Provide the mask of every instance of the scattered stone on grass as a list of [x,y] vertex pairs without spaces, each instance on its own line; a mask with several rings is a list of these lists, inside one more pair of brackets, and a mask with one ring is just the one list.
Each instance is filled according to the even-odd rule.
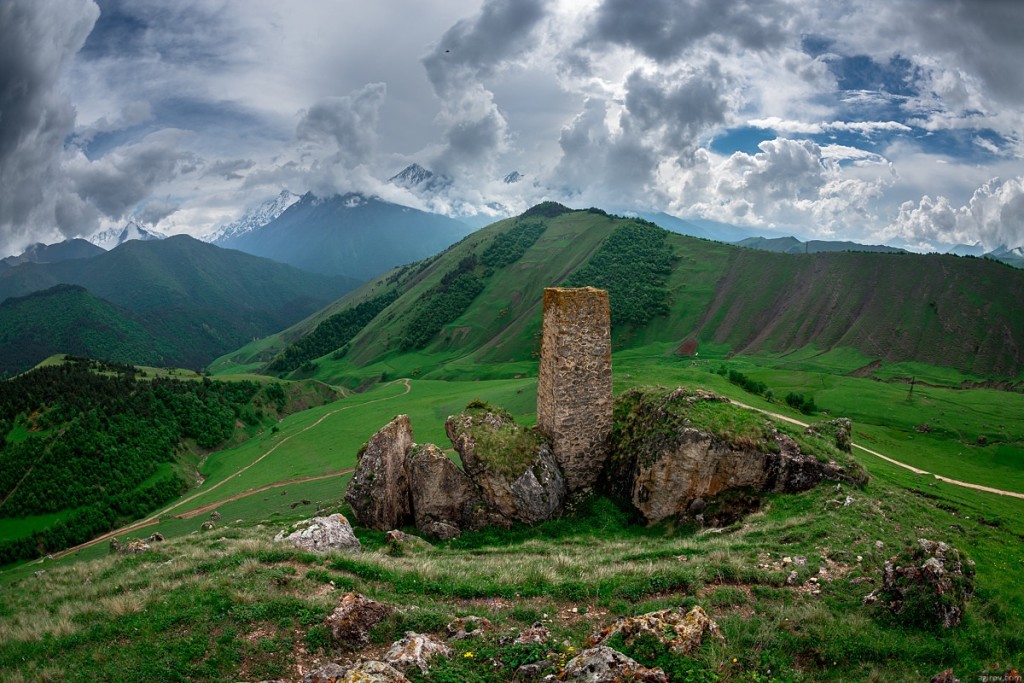
[[668,678],[662,669],[645,667],[629,657],[609,647],[601,645],[582,652],[567,663],[560,680],[573,683],[619,683],[623,681],[629,681],[633,683],[668,683]]
[[330,631],[332,640],[336,646],[353,649],[367,644],[369,631],[395,611],[392,607],[349,591],[342,597],[338,605],[326,619],[326,624]]
[[452,649],[444,643],[437,640],[430,636],[409,631],[405,633],[402,639],[393,643],[383,659],[386,663],[399,670],[405,672],[415,667],[425,676],[429,669],[429,663],[432,658],[439,655],[447,657],[452,655]]
[[690,655],[698,648],[707,636],[724,640],[718,626],[700,606],[695,606],[688,612],[684,612],[683,608],[672,608],[653,612],[638,616],[621,618],[591,637],[587,645],[597,645],[603,643],[616,634],[621,634],[625,642],[631,645],[639,635],[650,635],[665,645],[675,654]]
[[973,595],[975,570],[974,562],[946,543],[919,538],[916,546],[911,546],[884,563],[882,586],[864,597],[864,603],[883,605],[902,622],[914,626],[939,626],[949,629],[960,624],[968,602]]
[[427,550],[434,546],[424,539],[414,535],[395,529],[387,532],[385,536],[388,546],[392,553],[397,554]]
[[447,625],[447,630],[450,640],[462,640],[479,636],[483,634],[494,630],[493,624],[487,618],[476,616],[467,616],[455,619]]
[[275,542],[288,542],[301,549],[312,552],[320,553],[334,551],[360,552],[361,546],[348,521],[343,515],[336,513],[326,517],[315,517],[299,522],[291,527],[290,532],[281,531],[274,539]]

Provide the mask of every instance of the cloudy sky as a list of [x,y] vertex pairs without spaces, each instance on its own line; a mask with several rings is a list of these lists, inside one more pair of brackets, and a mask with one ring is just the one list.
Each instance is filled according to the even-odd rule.
[[[1024,245],[1024,2],[991,0],[564,0],[5,0],[0,3],[0,255],[18,252],[29,243],[84,235],[134,219],[167,233],[205,234],[286,188],[298,193],[366,192],[401,203],[456,214],[520,211],[543,199],[616,211],[663,211],[804,236],[905,244],[924,249],[958,243]],[[418,196],[383,182],[413,161],[453,179],[441,193]],[[501,180],[514,169],[525,177],[513,185]]]

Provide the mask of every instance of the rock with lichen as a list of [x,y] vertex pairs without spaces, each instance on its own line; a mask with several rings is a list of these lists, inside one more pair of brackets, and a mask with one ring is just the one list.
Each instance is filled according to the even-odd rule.
[[372,628],[392,614],[394,608],[356,593],[351,592],[343,595],[338,604],[326,620],[334,645],[343,648],[354,649],[366,645]]
[[885,562],[881,586],[864,598],[864,603],[883,606],[901,622],[911,626],[952,628],[959,625],[974,591],[975,563],[947,543],[920,539],[915,544]]
[[438,656],[449,657],[452,653],[452,649],[446,644],[428,635],[409,631],[405,633],[403,638],[393,643],[384,656],[384,662],[403,672],[407,672],[413,668],[417,669],[424,675],[428,674],[431,659]]
[[449,417],[446,423],[446,431],[461,459],[467,475],[479,488],[484,502],[505,518],[529,524],[551,519],[560,513],[566,497],[565,480],[548,444],[536,430],[520,428],[506,411],[475,401],[461,414]]
[[682,608],[673,608],[652,612],[637,616],[621,618],[591,637],[587,644],[596,645],[604,643],[614,636],[619,635],[627,645],[632,645],[639,636],[649,636],[655,638],[673,652],[680,655],[689,656],[708,638],[725,640],[717,624],[700,606],[696,606],[687,612]]
[[413,443],[413,433],[408,415],[399,415],[375,433],[359,453],[356,469],[345,493],[345,499],[359,523],[363,526],[383,531],[405,525],[411,517],[411,505],[408,479],[405,464],[406,453]]
[[629,681],[636,683],[668,683],[668,678],[662,669],[657,667],[651,668],[645,667],[629,657],[609,647],[601,645],[582,652],[568,662],[559,678],[562,681],[574,683],[618,683]]

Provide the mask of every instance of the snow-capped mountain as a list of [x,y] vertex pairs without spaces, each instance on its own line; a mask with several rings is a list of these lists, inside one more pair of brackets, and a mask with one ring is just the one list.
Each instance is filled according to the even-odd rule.
[[437,192],[451,185],[452,179],[444,175],[437,174],[414,162],[397,174],[389,178],[388,182],[415,192]]
[[513,184],[518,182],[523,179],[524,175],[515,170],[506,175],[502,180],[507,184]]
[[132,219],[122,228],[113,228],[96,233],[86,240],[108,251],[130,240],[143,240],[141,241],[164,239],[166,235],[144,228]]
[[285,189],[277,196],[264,202],[258,206],[245,212],[242,217],[217,229],[212,233],[201,238],[204,242],[219,243],[245,234],[266,225],[279,217],[287,209],[300,200],[300,196]]

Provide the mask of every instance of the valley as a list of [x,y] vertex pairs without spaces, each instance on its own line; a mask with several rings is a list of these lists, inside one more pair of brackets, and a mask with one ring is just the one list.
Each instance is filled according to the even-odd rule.
[[[1024,339],[1016,296],[1023,284],[1007,267],[977,259],[860,253],[770,254],[668,233],[644,221],[546,204],[472,234],[435,256],[385,273],[282,331],[253,341],[213,362],[209,378],[179,370],[165,373],[199,382],[247,382],[295,397],[293,409],[240,422],[231,439],[192,455],[197,485],[87,541],[0,569],[0,587],[12,607],[0,611],[0,635],[12,644],[0,657],[0,672],[14,680],[49,676],[50,664],[82,672],[81,680],[170,666],[188,680],[299,678],[322,663],[374,654],[409,629],[440,634],[455,617],[478,615],[494,622],[496,634],[456,644],[454,655],[415,680],[510,680],[490,659],[512,666],[532,662],[555,673],[617,616],[699,605],[717,622],[724,638],[681,657],[656,644],[618,643],[622,652],[681,681],[770,681],[921,680],[950,667],[962,676],[1011,671],[1024,647],[1024,597],[1015,586],[1024,563],[1024,398],[1019,347],[999,341]],[[417,441],[448,446],[444,420],[477,400],[503,407],[523,426],[535,425],[541,288],[546,283],[599,286],[611,294],[614,393],[650,386],[699,388],[798,426],[840,416],[852,418],[853,458],[871,477],[865,486],[825,484],[799,494],[761,493],[760,509],[718,529],[682,520],[643,526],[621,501],[591,495],[567,514],[535,526],[467,531],[457,538],[410,550],[390,545],[382,532],[356,526],[363,554],[319,556],[271,542],[276,532],[315,514],[352,513],[343,497],[364,443],[396,414],[409,414]],[[880,580],[885,561],[920,537],[949,542],[976,562],[976,589],[962,626],[946,630],[906,624],[861,602]],[[366,650],[351,651],[333,644],[322,623],[341,593],[352,589],[400,609],[370,633]],[[69,518],[70,511],[0,519],[0,539],[19,539]],[[498,635],[530,627],[538,621],[554,639],[531,650],[503,644]],[[144,554],[123,557],[110,549],[112,540],[156,538]],[[31,434],[29,421],[12,413],[9,443]],[[126,643],[116,651],[97,658],[97,644],[114,637]]]

